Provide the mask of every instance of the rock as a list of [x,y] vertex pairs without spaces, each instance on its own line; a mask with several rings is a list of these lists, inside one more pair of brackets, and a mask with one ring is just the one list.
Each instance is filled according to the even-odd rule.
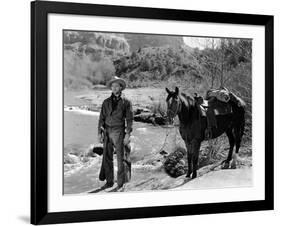
[[133,51],[142,51],[141,47],[142,48],[146,46],[150,46],[150,48],[157,47],[165,46],[169,46],[173,48],[178,48],[184,44],[183,38],[178,36],[172,36],[156,35],[138,34],[138,35],[127,33],[124,36],[128,42],[130,46],[130,50]]
[[103,147],[99,146],[97,146],[93,148],[92,151],[92,152],[101,156],[103,153]]
[[93,148],[89,150],[84,156],[87,157],[96,157],[97,155],[94,151],[93,153]]
[[64,164],[74,164],[79,162],[80,161],[78,156],[77,156],[73,154],[67,153],[69,154],[65,154],[64,157]]
[[166,119],[164,117],[160,116],[155,116],[155,123],[159,125],[165,125],[166,123]]
[[159,154],[163,155],[167,155],[168,153],[164,150],[163,150],[159,152],[161,153]]
[[[85,163],[89,161],[91,159],[87,156],[83,156],[80,158],[81,162]],[[90,157],[94,157],[96,156],[92,156]]]
[[186,173],[187,171],[187,165],[185,161],[184,160],[184,156],[186,156],[186,152],[184,148],[179,148],[167,156],[164,163],[164,168],[167,174],[171,176],[172,177],[178,177]]
[[139,114],[138,114],[134,116],[134,121],[139,122],[155,124],[160,125],[164,125],[166,124],[166,120],[164,119],[165,118],[159,115],[155,115],[154,113],[148,112],[144,112]]
[[138,122],[151,123],[153,122],[152,119],[154,116],[154,114],[152,113],[142,113],[134,116],[134,120]]
[[142,113],[151,113],[151,111],[149,109],[145,108],[137,108],[133,110],[134,115],[138,115]]

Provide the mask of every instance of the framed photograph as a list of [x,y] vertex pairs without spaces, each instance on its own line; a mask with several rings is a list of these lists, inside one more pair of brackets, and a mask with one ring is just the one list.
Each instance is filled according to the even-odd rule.
[[119,6],[37,1],[31,3],[31,224],[63,223],[171,216],[265,210],[273,210],[273,20],[273,16]]

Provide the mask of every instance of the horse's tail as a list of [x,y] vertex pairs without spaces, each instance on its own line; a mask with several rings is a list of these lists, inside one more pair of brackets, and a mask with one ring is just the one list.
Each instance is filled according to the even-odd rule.
[[232,107],[233,111],[233,128],[234,128],[237,139],[242,139],[242,138],[245,133],[245,112],[246,114],[244,107],[238,107],[235,105],[233,106],[232,104],[233,108]]
[[240,98],[234,94],[235,93],[230,92],[230,101],[235,117],[234,122],[235,120],[235,126],[237,130],[237,132],[239,132],[240,139],[241,139],[245,132],[245,116],[246,112],[245,107],[246,109],[246,103]]
[[241,137],[242,139],[243,134],[244,136],[245,130],[245,111],[244,111],[241,117],[240,131]]
[[242,139],[242,138],[245,133],[245,113],[246,113],[244,108],[243,107],[239,107],[237,121],[238,119],[237,124],[237,128],[239,132],[240,139]]

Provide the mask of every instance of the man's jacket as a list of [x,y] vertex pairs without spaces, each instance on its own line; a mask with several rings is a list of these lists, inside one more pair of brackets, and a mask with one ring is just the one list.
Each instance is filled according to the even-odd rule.
[[132,106],[131,102],[122,95],[120,97],[114,110],[113,107],[113,96],[112,94],[109,98],[105,99],[102,105],[102,106],[99,119],[98,128],[98,133],[101,134],[101,128],[112,127],[116,127],[125,128],[125,132],[129,134],[132,130],[133,114]]

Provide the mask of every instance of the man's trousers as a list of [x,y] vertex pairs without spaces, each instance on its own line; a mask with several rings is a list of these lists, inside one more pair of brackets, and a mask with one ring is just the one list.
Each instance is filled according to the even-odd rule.
[[121,187],[124,183],[128,181],[127,174],[125,171],[126,165],[126,161],[124,161],[125,155],[124,150],[125,148],[127,153],[131,151],[130,150],[129,146],[124,147],[124,138],[125,134],[124,129],[123,127],[108,127],[105,131],[104,142],[103,155],[102,164],[99,177],[100,180],[106,180],[108,184],[113,184],[114,182],[114,176],[113,159],[114,147],[116,152],[117,158],[117,184]]

